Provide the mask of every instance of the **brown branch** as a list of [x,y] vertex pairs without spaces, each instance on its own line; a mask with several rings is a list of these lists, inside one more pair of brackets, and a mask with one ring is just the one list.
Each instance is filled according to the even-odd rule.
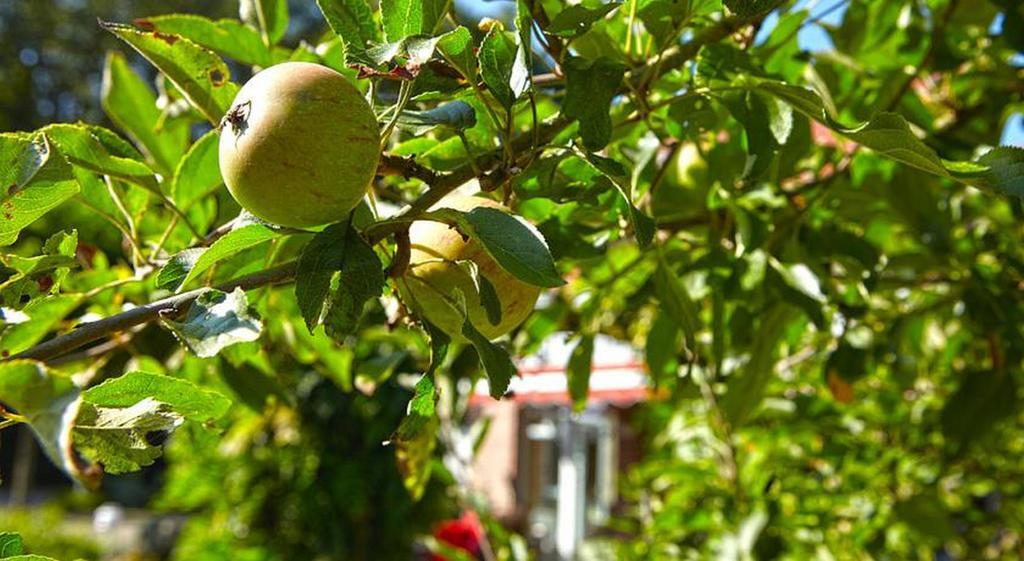
[[[166,298],[99,320],[82,324],[70,332],[39,344],[25,351],[3,360],[22,359],[31,359],[44,361],[58,357],[111,334],[123,331],[135,326],[153,321],[163,316],[180,314],[198,297],[209,289],[201,288]],[[248,289],[268,285],[285,283],[295,279],[296,265],[293,261],[280,266],[252,274],[217,286],[216,288],[223,291],[231,291],[237,288]]]
[[398,278],[404,275],[409,265],[411,253],[411,246],[408,228],[395,232],[396,251],[388,271],[388,276],[394,278]]
[[99,344],[88,347],[80,351],[67,354],[63,354],[47,361],[49,366],[56,366],[64,364],[68,364],[100,357],[122,346],[129,344],[135,335],[146,327],[145,324],[139,324],[115,335]]

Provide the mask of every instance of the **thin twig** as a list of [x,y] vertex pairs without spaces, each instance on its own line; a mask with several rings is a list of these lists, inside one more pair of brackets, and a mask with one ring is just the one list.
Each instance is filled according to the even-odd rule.
[[119,335],[111,338],[104,342],[80,351],[60,356],[48,361],[48,366],[55,366],[63,364],[67,364],[100,357],[130,342],[136,334],[144,328],[146,324],[140,324],[129,329]]
[[378,175],[399,175],[411,179],[417,179],[430,185],[438,180],[438,173],[416,162],[414,158],[410,157],[397,156],[388,154],[383,154],[377,172]]
[[395,278],[401,277],[405,272],[409,265],[411,253],[411,246],[408,228],[395,232],[396,251],[388,271],[388,276]]

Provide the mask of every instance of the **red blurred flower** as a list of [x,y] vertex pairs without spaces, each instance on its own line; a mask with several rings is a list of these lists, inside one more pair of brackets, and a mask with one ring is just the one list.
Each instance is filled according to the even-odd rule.
[[[444,521],[435,528],[434,537],[441,542],[464,551],[476,557],[480,557],[484,535],[484,530],[479,518],[474,511],[465,511],[459,519]],[[445,557],[435,553],[431,555],[431,561],[448,561]]]

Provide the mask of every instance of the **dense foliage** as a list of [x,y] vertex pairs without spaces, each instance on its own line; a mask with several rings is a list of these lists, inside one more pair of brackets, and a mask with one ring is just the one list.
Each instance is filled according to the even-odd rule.
[[[242,0],[239,20],[174,14],[99,24],[127,46],[106,55],[101,105],[117,131],[82,122],[0,135],[2,282],[0,427],[28,423],[52,461],[87,488],[102,486],[103,476],[146,469],[163,451],[153,433],[169,431],[169,478],[154,507],[194,512],[175,554],[182,559],[405,559],[414,539],[473,503],[456,451],[471,381],[486,379],[491,395],[500,399],[515,371],[511,357],[528,354],[547,338],[570,332],[576,349],[568,366],[572,399],[584,406],[596,333],[610,335],[642,348],[655,398],[644,415],[651,453],[623,482],[627,506],[611,526],[625,537],[607,545],[619,558],[1019,558],[1024,550],[1024,500],[1020,403],[1024,261],[1016,221],[1024,215],[1024,149],[997,146],[1001,124],[1021,103],[1023,14],[1014,2],[933,0],[850,2],[839,24],[824,24],[835,49],[810,54],[797,44],[800,29],[821,24],[800,4],[778,0],[628,0],[622,3],[517,0],[514,21],[460,25],[449,0],[382,0],[377,11],[364,0],[317,0],[329,30],[294,47],[280,45],[290,17],[285,0]],[[239,87],[231,68],[263,68],[287,61],[311,61],[341,71],[364,92],[379,118],[384,155],[366,202],[340,223],[310,230],[277,227],[242,211],[222,186],[217,150],[220,125]],[[492,342],[468,319],[457,334],[431,325],[399,288],[410,268],[409,225],[416,219],[445,223],[484,250],[509,276],[546,291],[533,315],[510,335]],[[467,265],[470,282],[445,301],[459,319],[479,305],[495,325],[501,298],[479,267]],[[494,208],[460,210],[433,206],[455,190],[502,201],[517,217]],[[511,559],[518,541],[489,526],[496,556]],[[160,70],[155,85],[135,73],[132,51]]]

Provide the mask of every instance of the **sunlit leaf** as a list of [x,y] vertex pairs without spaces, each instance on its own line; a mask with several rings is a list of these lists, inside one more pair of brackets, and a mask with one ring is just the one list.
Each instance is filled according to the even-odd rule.
[[79,187],[71,168],[44,135],[0,134],[0,209],[2,213],[0,220],[0,246],[9,245],[16,241],[21,230],[78,192]]
[[568,57],[563,64],[567,83],[565,100],[561,110],[567,118],[580,120],[580,134],[587,149],[593,151],[601,150],[611,140],[612,124],[609,112],[612,100],[617,91],[625,73],[625,67],[619,63],[607,58],[602,58],[592,61],[577,57]]
[[214,356],[224,347],[238,343],[256,340],[260,335],[263,325],[258,316],[249,308],[246,295],[239,287],[232,292],[227,293],[212,289],[206,291],[193,302],[185,316],[180,320],[165,319],[164,324],[193,352],[202,359]]
[[101,21],[101,26],[133,47],[163,73],[210,123],[217,125],[227,111],[239,87],[232,82],[228,67],[219,57],[205,48],[181,36],[153,31],[145,31],[129,25]]

